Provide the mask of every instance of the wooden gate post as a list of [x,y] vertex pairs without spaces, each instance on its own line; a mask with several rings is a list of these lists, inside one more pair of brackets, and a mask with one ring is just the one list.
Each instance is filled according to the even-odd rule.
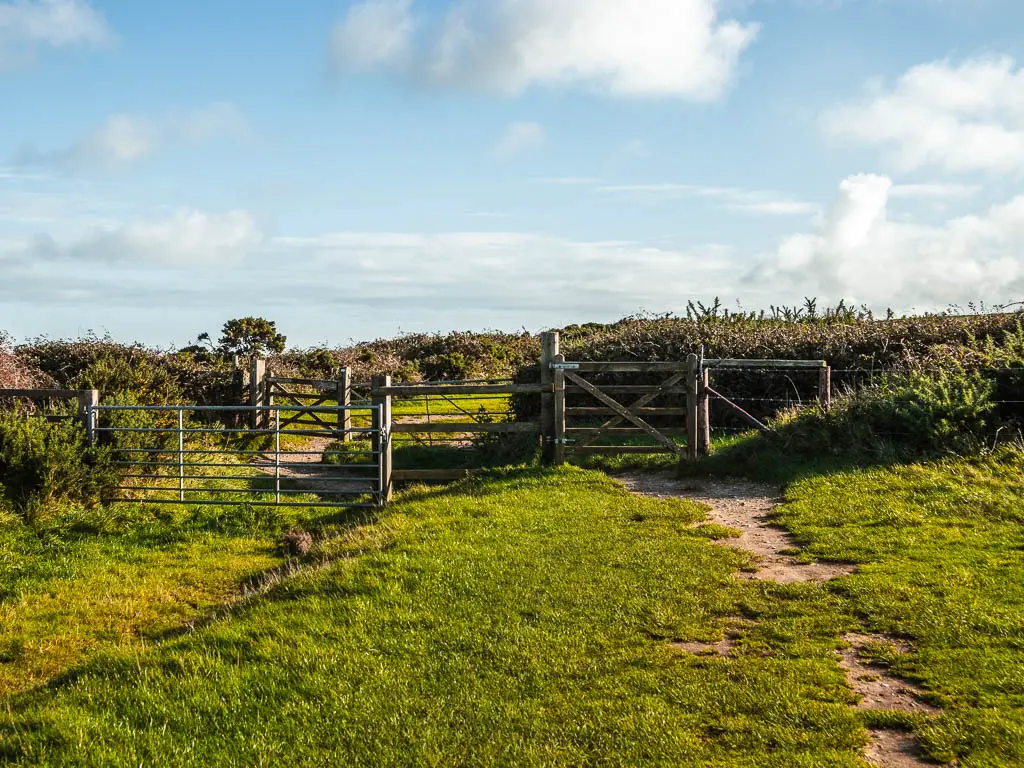
[[822,410],[826,411],[830,409],[832,404],[831,367],[826,364],[820,371],[819,380],[819,403]]
[[[565,462],[566,434],[566,405],[565,401],[566,387],[566,379],[564,370],[553,370],[553,449],[552,453],[554,466],[562,466]],[[554,362],[564,362],[564,356],[560,354],[555,356]]]
[[378,504],[383,505],[390,503],[393,497],[392,424],[392,399],[390,394],[381,394],[380,390],[391,386],[391,376],[375,376],[372,380],[371,400],[374,406],[379,406],[373,410],[373,445],[378,467]]
[[551,367],[559,353],[559,332],[544,332],[541,338],[540,381],[545,391],[541,395],[541,404],[540,427],[542,442],[542,458],[547,463],[553,463],[555,459],[555,416],[553,387],[554,379],[554,372]]
[[[264,384],[266,377],[266,360],[253,357],[250,362],[250,370],[249,395],[250,405],[256,408],[267,404],[264,395]],[[262,412],[253,410],[250,427],[257,429],[264,427],[269,421]]]
[[[349,368],[343,367],[338,370],[337,400],[339,408],[351,406],[351,372]],[[351,410],[339,410],[338,421],[338,427],[342,434],[341,438],[342,442],[351,442],[353,436],[351,431],[352,427]]]
[[708,369],[704,368],[699,378],[698,409],[697,413],[699,432],[698,448],[700,456],[708,456],[711,452],[711,437],[710,410],[709,406],[710,400],[707,389],[710,383],[710,373]]
[[99,404],[99,392],[96,390],[87,390],[78,393],[78,401],[77,416],[86,432],[88,443],[90,446],[95,444],[96,440],[97,420],[97,413],[92,409]]
[[698,414],[699,396],[699,360],[697,354],[690,354],[687,359],[687,384],[686,388],[687,398],[686,414],[687,440],[687,456],[690,461],[697,461],[699,454],[699,418]]

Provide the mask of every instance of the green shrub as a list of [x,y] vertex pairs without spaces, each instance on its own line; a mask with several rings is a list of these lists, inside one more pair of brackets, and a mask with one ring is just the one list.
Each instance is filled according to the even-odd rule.
[[97,504],[105,491],[114,484],[114,476],[106,451],[88,446],[84,430],[76,423],[69,421],[51,423],[40,417],[24,417],[9,413],[0,415],[0,479],[5,497],[15,509],[29,517],[37,516],[44,507],[63,502],[90,505]]
[[838,399],[830,411],[808,410],[783,414],[774,424],[775,432],[765,437],[766,443],[790,456],[796,455],[811,459],[827,456],[841,456],[863,460],[909,459],[941,455],[946,453],[969,454],[983,449],[995,436],[993,383],[981,374],[958,365],[952,365],[936,373],[918,371],[888,376],[877,386],[860,390]]

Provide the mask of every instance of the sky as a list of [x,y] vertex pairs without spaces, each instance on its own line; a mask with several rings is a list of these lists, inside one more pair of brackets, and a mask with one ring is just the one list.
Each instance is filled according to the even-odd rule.
[[801,303],[806,297],[911,313],[1024,301],[1024,4],[1017,0],[204,0],[0,0],[0,327],[17,337],[75,337],[90,332],[163,346],[181,345],[237,316],[273,318],[294,345],[340,344],[409,332],[541,329],[642,313],[681,313],[690,300],[749,310]]

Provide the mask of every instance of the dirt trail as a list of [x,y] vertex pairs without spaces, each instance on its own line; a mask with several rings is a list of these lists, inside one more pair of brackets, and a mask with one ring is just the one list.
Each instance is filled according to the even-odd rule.
[[661,475],[636,474],[619,477],[629,490],[637,494],[659,498],[683,498],[704,504],[712,508],[708,518],[714,523],[741,531],[741,538],[720,540],[719,544],[734,547],[758,556],[759,566],[756,572],[744,577],[788,583],[826,580],[850,574],[856,570],[856,565],[820,562],[805,565],[786,552],[799,549],[791,535],[772,524],[771,515],[783,501],[778,487],[738,479],[689,481]]
[[[638,473],[616,477],[633,493],[656,498],[682,498],[710,506],[709,518],[711,522],[741,531],[741,537],[718,540],[717,544],[736,548],[758,556],[758,567],[755,573],[740,576],[781,583],[821,582],[854,573],[857,566],[830,562],[801,563],[793,555],[799,548],[792,535],[773,524],[773,512],[784,502],[779,487],[738,479],[719,479],[683,480],[665,475]],[[902,654],[913,650],[908,644],[888,637],[849,633],[844,639],[850,647],[838,654],[849,685],[861,698],[856,708],[865,710],[880,709],[933,714],[940,711],[920,699],[923,689],[910,682],[890,676],[885,669],[861,660],[860,652],[870,643],[887,642]],[[879,768],[918,768],[935,764],[923,761],[917,743],[911,734],[895,730],[869,729],[871,741],[864,753],[866,759]],[[693,655],[727,657],[731,655],[742,632],[733,627],[722,641],[716,643],[676,642],[671,644],[681,652]]]
[[[302,489],[315,493],[329,494],[348,493],[372,493],[376,484],[371,480],[351,479],[343,477],[346,473],[344,469],[334,465],[322,463],[322,453],[335,439],[325,437],[315,437],[307,439],[296,453],[282,452],[281,461],[289,466],[280,467],[280,477],[289,480]],[[252,465],[261,472],[271,477],[275,475],[275,462],[273,453],[267,453],[256,458]]]

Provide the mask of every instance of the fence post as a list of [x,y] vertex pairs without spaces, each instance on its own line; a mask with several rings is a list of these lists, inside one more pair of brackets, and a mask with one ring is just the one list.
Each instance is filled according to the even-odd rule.
[[555,414],[554,405],[555,397],[552,390],[554,377],[551,365],[559,354],[559,332],[544,332],[541,337],[540,380],[545,392],[541,394],[541,409],[540,422],[542,442],[542,459],[548,463],[553,463],[555,458]]
[[[565,371],[560,369],[553,371],[553,449],[552,453],[554,466],[561,466],[565,464],[566,430],[565,393]],[[559,354],[554,357],[554,362],[565,362],[564,355]]]
[[710,400],[707,389],[710,383],[710,371],[704,367],[699,378],[698,409],[697,413],[699,432],[698,448],[700,457],[710,455],[711,449],[711,437],[710,410],[709,406]]
[[832,370],[830,366],[826,364],[820,371],[819,380],[819,404],[822,409],[826,411],[830,409],[832,404],[832,398],[831,375]]
[[78,418],[86,432],[88,443],[90,445],[94,445],[96,441],[97,415],[94,409],[99,403],[99,392],[96,390],[86,390],[78,393]]
[[[250,362],[250,369],[249,396],[250,404],[254,409],[265,405],[264,389],[263,385],[266,377],[266,360],[253,357]],[[251,419],[251,428],[258,429],[265,426],[268,420],[264,420],[260,411],[254,410]]]
[[378,470],[378,504],[385,505],[393,499],[393,488],[392,475],[393,471],[391,430],[392,412],[392,399],[390,395],[381,394],[379,390],[391,386],[391,376],[375,376],[372,380],[371,401],[375,408],[373,412],[373,450],[377,458]]
[[697,354],[690,354],[687,359],[687,385],[686,389],[687,395],[686,419],[687,429],[687,456],[690,461],[696,461],[699,455],[699,417],[698,413],[699,389],[699,362]]
[[343,408],[347,410],[339,410],[338,417],[338,428],[342,433],[341,438],[342,442],[351,442],[353,436],[351,432],[352,427],[351,412],[347,409],[351,404],[351,370],[346,367],[341,367],[338,372],[337,399],[339,408]]

